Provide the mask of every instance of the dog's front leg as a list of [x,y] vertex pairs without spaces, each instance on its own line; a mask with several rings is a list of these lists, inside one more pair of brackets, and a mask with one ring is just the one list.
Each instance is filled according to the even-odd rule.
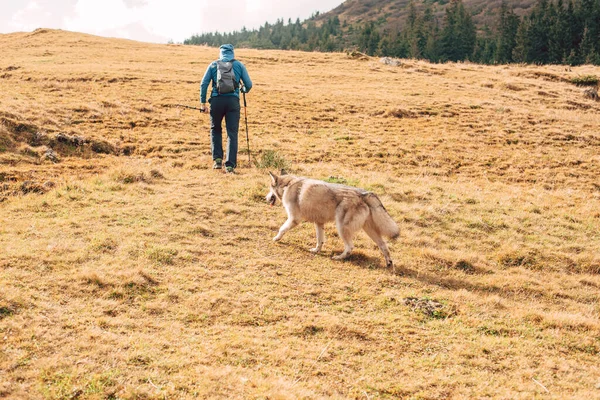
[[292,218],[288,218],[284,224],[280,227],[279,232],[273,239],[273,241],[279,241],[287,231],[298,225],[298,221],[293,220]]

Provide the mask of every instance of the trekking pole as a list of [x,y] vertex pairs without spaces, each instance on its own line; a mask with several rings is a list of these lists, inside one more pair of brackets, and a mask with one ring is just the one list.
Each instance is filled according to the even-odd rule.
[[246,109],[247,109],[246,97],[245,95],[246,93],[244,87],[242,86],[243,99],[244,103],[244,113],[245,117],[246,131],[247,144],[249,163],[249,169],[251,166],[251,159],[249,141],[248,126],[247,113]]

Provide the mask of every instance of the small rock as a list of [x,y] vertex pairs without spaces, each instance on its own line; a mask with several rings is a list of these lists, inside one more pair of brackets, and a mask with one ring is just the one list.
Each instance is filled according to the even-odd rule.
[[69,138],[70,140],[69,136],[63,133],[58,133],[55,138],[58,142],[67,143],[70,141]]
[[30,142],[30,145],[35,146],[39,146],[43,143],[46,138],[46,136],[43,132],[39,132],[39,131],[34,133]]
[[77,146],[82,146],[85,144],[86,140],[85,138],[80,136],[75,135],[73,136],[72,137],[72,143]]
[[50,148],[48,148],[44,154],[42,158],[44,159],[42,160],[47,160],[53,163],[58,163],[60,160],[58,156],[54,150]]
[[398,59],[396,59],[388,57],[384,57],[380,59],[380,62],[386,65],[395,66],[399,66],[401,65],[401,61]]

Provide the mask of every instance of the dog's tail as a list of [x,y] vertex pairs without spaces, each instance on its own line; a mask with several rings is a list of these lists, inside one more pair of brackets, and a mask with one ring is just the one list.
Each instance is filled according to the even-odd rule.
[[386,210],[378,196],[372,192],[368,192],[363,195],[364,200],[370,209],[370,218],[373,226],[381,235],[386,236],[392,239],[396,239],[400,233],[399,227]]

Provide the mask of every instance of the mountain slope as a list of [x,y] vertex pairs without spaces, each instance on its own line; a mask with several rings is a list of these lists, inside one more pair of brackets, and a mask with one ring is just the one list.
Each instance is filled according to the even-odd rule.
[[[407,15],[410,0],[347,0],[339,6],[328,12],[321,14],[317,17],[317,21],[323,21],[336,16],[343,22],[356,23],[371,21],[384,21],[389,27],[402,27]],[[463,0],[463,4],[472,12],[474,21],[480,29],[485,25],[493,26],[502,0]],[[442,17],[448,1],[426,1],[414,0],[415,5],[420,9],[424,9],[428,3],[435,11],[436,16]],[[523,15],[532,8],[537,0],[517,0],[508,2],[509,6],[514,7],[516,15]]]

